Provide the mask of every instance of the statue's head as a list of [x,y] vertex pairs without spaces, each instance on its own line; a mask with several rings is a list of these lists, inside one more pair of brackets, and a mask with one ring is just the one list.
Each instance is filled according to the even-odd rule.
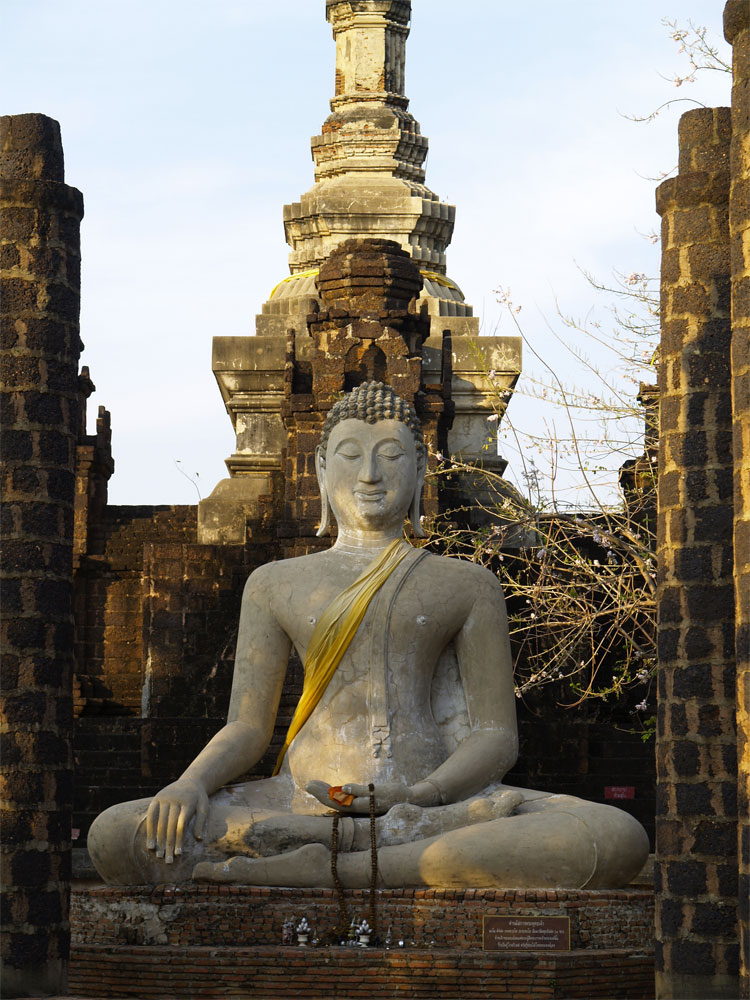
[[392,388],[379,382],[364,382],[341,399],[330,410],[323,427],[321,442],[316,451],[316,465],[321,494],[321,524],[317,534],[321,536],[328,531],[331,509],[339,525],[355,530],[382,530],[402,525],[405,518],[409,517],[415,534],[422,536],[419,513],[426,466],[426,455],[420,422],[412,405],[397,395]]

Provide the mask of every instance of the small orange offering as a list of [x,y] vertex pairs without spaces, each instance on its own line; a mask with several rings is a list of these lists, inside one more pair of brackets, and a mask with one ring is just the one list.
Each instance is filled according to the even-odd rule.
[[330,799],[344,806],[350,806],[354,800],[354,795],[343,792],[342,786],[329,786],[328,793]]

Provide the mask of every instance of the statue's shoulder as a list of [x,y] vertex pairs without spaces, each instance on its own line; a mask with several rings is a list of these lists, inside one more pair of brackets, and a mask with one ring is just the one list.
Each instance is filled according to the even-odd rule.
[[496,589],[500,588],[499,582],[494,573],[482,566],[467,559],[428,552],[425,561],[425,567],[428,572],[435,574],[436,578],[446,581],[451,585],[477,587]]
[[320,558],[321,553],[310,553],[304,555],[277,560],[263,564],[252,571],[248,581],[259,585],[297,577],[299,573],[308,569]]

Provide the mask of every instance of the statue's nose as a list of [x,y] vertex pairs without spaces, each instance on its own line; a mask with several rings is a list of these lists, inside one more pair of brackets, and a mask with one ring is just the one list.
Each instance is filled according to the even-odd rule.
[[374,483],[379,481],[380,477],[380,471],[376,456],[374,451],[364,454],[360,465],[359,474],[359,480],[364,483]]

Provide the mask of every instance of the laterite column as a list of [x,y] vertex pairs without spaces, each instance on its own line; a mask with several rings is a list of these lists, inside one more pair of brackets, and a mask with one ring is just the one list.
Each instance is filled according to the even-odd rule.
[[660,425],[657,546],[659,563],[658,606],[659,699],[657,736],[656,895],[656,997],[682,999],[737,998],[737,831],[732,478],[733,474],[730,350],[731,345],[728,210],[730,114],[729,108],[690,110],[679,122],[679,175],[658,186],[657,209],[662,218],[662,332],[659,379]]
[[3,891],[2,979],[3,997],[36,996],[65,992],[69,946],[69,898],[72,780],[72,678],[73,656],[72,573],[74,467],[78,430],[78,390],[80,266],[79,232],[83,209],[82,193],[64,183],[63,154],[58,123],[38,113],[0,118],[0,251],[2,263],[2,485],[4,498],[2,528],[2,809],[1,863]]
[[750,997],[750,628],[750,1],[730,0],[724,11],[725,37],[733,46],[732,135],[730,158],[731,187],[729,204],[730,248],[732,279],[732,343],[731,347],[734,465],[734,561],[736,616],[738,788],[739,910],[740,949],[740,997]]

